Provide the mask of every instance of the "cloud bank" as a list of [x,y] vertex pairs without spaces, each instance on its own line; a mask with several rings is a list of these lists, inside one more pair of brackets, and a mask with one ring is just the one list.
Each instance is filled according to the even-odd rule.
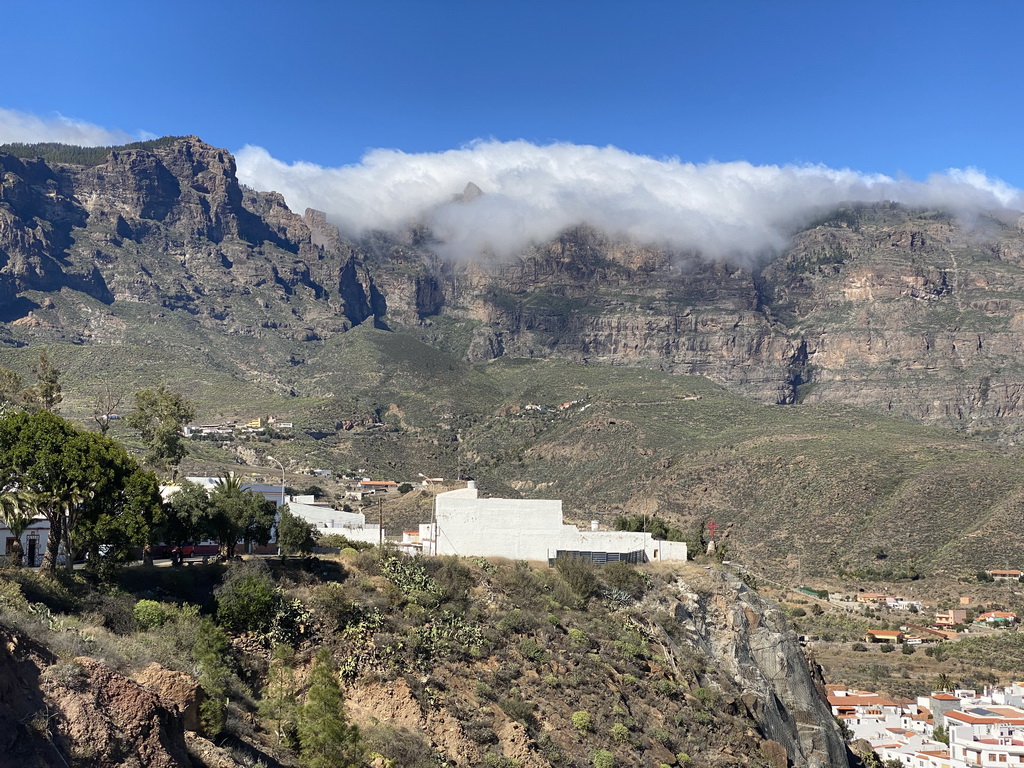
[[[319,208],[344,232],[355,236],[376,229],[396,231],[415,223],[428,224],[441,242],[436,250],[448,257],[474,258],[487,251],[504,258],[521,252],[532,243],[546,242],[566,228],[585,222],[612,235],[678,250],[698,250],[711,257],[744,258],[783,246],[792,230],[841,203],[888,201],[966,213],[1003,208],[1024,208],[1024,193],[974,169],[946,171],[922,182],[817,166],[755,166],[745,162],[693,163],[635,155],[617,148],[565,144],[537,145],[523,141],[479,141],[462,148],[438,153],[411,154],[389,149],[370,150],[358,164],[330,169],[301,161],[290,165],[273,158],[264,148],[247,146],[237,153],[240,180],[253,188],[282,192],[292,209]],[[485,193],[466,202],[457,199],[469,181]]]
[[0,108],[0,143],[32,143],[55,142],[83,146],[106,146],[123,144],[137,141],[141,138],[154,138],[150,135],[136,136],[121,131],[112,130],[84,121],[57,115],[51,118],[44,118],[31,114],[15,110]]

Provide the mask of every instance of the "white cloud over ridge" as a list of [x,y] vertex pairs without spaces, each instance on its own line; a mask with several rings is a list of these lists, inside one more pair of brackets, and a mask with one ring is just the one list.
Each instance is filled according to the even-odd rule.
[[150,135],[134,136],[122,131],[110,130],[88,122],[63,116],[58,114],[51,118],[45,118],[16,110],[0,108],[0,143],[35,143],[56,142],[80,146],[105,146],[118,145],[138,141],[142,138],[154,138]]
[[[319,208],[345,233],[357,235],[374,229],[397,230],[417,222],[428,224],[443,243],[438,249],[444,256],[470,258],[489,250],[500,257],[518,254],[531,243],[547,241],[566,228],[585,222],[612,235],[679,250],[696,249],[711,257],[742,258],[783,246],[792,230],[841,203],[890,201],[969,214],[984,210],[1024,208],[1024,193],[971,168],[932,175],[924,182],[817,166],[756,166],[743,162],[697,164],[632,154],[617,148],[559,143],[541,146],[523,141],[478,141],[459,149],[436,153],[411,154],[389,149],[373,149],[357,164],[332,169],[304,162],[288,164],[275,159],[264,148],[248,146],[237,153],[240,179],[252,188],[282,192],[292,209]],[[486,193],[465,203],[453,200],[471,181]]]

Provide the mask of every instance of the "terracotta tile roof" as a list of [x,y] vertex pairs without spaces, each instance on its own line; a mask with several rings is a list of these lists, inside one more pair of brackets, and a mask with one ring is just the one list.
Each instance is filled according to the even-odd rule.
[[1015,613],[1004,611],[989,611],[978,616],[976,621],[988,620],[986,619],[993,618],[1016,619],[1017,617]]
[[945,718],[968,724],[997,724],[1004,723],[1010,725],[1024,725],[1024,711],[1013,707],[977,707],[966,711],[954,710],[946,713]]

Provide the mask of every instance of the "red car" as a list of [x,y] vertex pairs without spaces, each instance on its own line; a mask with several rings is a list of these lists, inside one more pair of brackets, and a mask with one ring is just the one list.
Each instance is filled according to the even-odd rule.
[[183,544],[181,547],[173,547],[170,551],[172,557],[179,556],[179,555],[184,558],[192,557],[196,548],[193,543]]

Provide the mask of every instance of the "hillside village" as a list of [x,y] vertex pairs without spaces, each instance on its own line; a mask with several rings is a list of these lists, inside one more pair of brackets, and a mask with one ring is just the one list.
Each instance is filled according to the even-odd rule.
[[909,768],[966,768],[970,766],[992,767],[1018,765],[1024,762],[1024,684],[1016,683],[1008,686],[987,688],[980,693],[972,689],[941,690],[913,699],[892,699],[873,692],[848,689],[837,685],[828,685],[827,696],[833,715],[844,725],[849,739],[856,749],[870,748],[881,761],[894,761]]

